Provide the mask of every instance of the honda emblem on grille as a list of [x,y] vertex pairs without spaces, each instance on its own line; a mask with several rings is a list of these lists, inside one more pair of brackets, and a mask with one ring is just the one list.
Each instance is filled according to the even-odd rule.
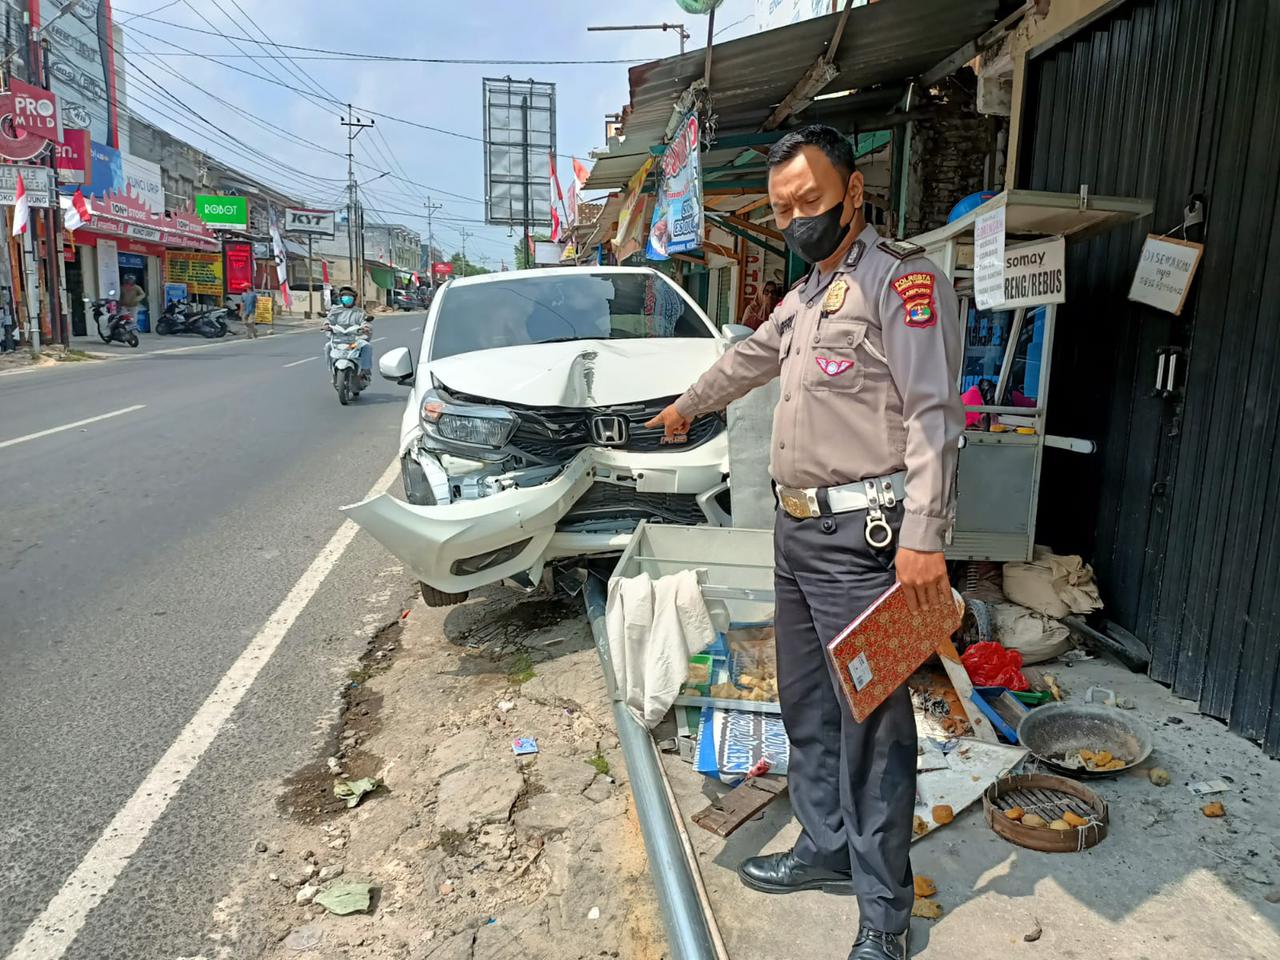
[[608,415],[594,417],[591,422],[591,429],[594,442],[599,445],[615,447],[625,445],[629,439],[629,424],[627,419],[621,416]]

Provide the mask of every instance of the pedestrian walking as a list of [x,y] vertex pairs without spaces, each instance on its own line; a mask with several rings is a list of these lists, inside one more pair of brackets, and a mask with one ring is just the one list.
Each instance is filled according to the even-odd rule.
[[861,918],[849,960],[904,960],[914,889],[909,857],[916,783],[916,732],[909,691],[902,686],[864,722],[856,722],[843,703],[824,646],[897,579],[914,610],[953,602],[943,553],[953,527],[956,463],[964,416],[956,385],[962,352],[958,302],[949,280],[911,243],[883,241],[863,217],[863,181],[847,138],[831,127],[811,125],[785,135],[769,152],[768,192],[777,223],[792,251],[814,266],[754,334],[724,355],[689,390],[651,422],[673,436],[687,431],[694,418],[714,411],[775,377],[782,378],[771,443],[771,471],[781,503],[775,524],[776,641],[782,715],[791,744],[788,790],[803,831],[791,851],[747,859],[739,868],[740,879],[754,890],[779,894],[808,889],[856,893]]
[[256,308],[258,297],[257,289],[249,288],[241,296],[241,304],[242,320],[245,326],[247,338],[257,339],[256,326]]
[[13,335],[15,321],[10,303],[9,292],[7,288],[3,288],[3,293],[0,297],[0,352],[13,352],[16,348]]

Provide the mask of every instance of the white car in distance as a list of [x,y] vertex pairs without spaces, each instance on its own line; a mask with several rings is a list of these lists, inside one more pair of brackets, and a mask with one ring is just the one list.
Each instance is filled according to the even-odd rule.
[[381,376],[412,387],[402,423],[400,450],[405,500],[382,494],[343,510],[415,573],[427,603],[438,607],[462,601],[471,590],[506,579],[533,590],[548,566],[622,552],[638,522],[728,525],[728,445],[723,415],[699,418],[687,436],[672,443],[644,424],[694,382],[747,328],[730,325],[720,332],[687,294],[661,273],[648,268],[575,267],[497,273],[454,279],[436,294],[426,321],[417,366],[408,348],[391,349],[378,361]]

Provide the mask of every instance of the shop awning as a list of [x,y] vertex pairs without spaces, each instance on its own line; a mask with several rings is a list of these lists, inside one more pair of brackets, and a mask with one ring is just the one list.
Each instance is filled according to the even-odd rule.
[[[871,88],[919,77],[995,25],[999,0],[891,0],[851,9],[833,64],[839,73],[813,93],[823,95],[856,89],[862,97]],[[709,89],[717,121],[715,146],[703,158],[704,171],[731,163],[744,148],[774,142],[780,134],[760,131],[766,120],[830,43],[842,14],[835,13],[713,46]],[[641,166],[653,146],[662,143],[675,107],[692,83],[703,78],[706,49],[632,67],[629,72],[630,102],[618,139],[610,142],[608,153],[598,156],[584,189],[620,189]],[[800,114],[811,122],[848,111],[850,97],[811,103]],[[897,100],[897,90],[890,92],[885,107]]]

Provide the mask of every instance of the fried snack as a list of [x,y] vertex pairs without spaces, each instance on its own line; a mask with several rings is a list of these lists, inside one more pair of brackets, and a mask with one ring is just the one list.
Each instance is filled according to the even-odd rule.
[[951,805],[941,804],[933,807],[931,811],[931,816],[934,822],[940,826],[951,823],[955,818],[954,812]]
[[1156,766],[1148,771],[1148,777],[1151,784],[1160,787],[1167,786],[1171,781],[1171,774],[1166,770]]
[[929,825],[923,818],[918,815],[915,815],[913,821],[913,835],[919,836],[929,832]]
[[1042,828],[1047,826],[1047,821],[1042,817],[1034,813],[1026,813],[1020,822],[1025,826],[1037,828]]
[[1063,813],[1062,820],[1074,827],[1083,827],[1088,825],[1088,820],[1076,814],[1072,811],[1068,810]]
[[1049,829],[1064,831],[1073,829],[1072,825],[1063,819],[1056,819],[1048,824]]
[[1008,810],[1004,811],[1004,815],[1010,820],[1015,821],[1022,821],[1026,814],[1023,808],[1016,806]]
[[935,901],[921,898],[915,898],[911,912],[911,916],[921,918],[933,920],[939,919],[943,913],[943,907]]
[[1204,816],[1211,818],[1220,818],[1224,816],[1226,811],[1224,805],[1219,801],[1213,801],[1204,805],[1201,809]]
[[916,875],[914,879],[914,893],[917,898],[921,898],[933,896],[938,891],[935,882],[929,877]]

